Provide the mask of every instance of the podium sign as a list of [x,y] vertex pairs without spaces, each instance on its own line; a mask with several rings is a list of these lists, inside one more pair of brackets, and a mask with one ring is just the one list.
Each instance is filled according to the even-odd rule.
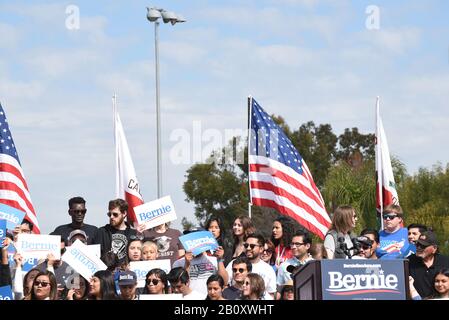
[[321,260],[322,300],[405,300],[407,296],[408,282],[405,282],[404,261],[400,259],[394,260],[358,260],[337,259],[333,260]]

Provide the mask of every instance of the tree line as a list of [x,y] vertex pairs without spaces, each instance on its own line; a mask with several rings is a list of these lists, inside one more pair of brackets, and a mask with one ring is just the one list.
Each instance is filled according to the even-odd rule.
[[[309,167],[315,182],[322,194],[327,210],[330,215],[339,204],[351,204],[359,214],[358,226],[355,231],[358,232],[367,227],[378,228],[379,222],[376,213],[375,195],[376,187],[375,156],[375,135],[371,133],[364,134],[359,132],[358,128],[347,128],[337,137],[330,124],[317,125],[312,121],[302,124],[297,130],[292,130],[281,116],[271,116],[284,131]],[[212,215],[219,216],[223,221],[225,230],[232,230],[233,222],[238,215],[248,215],[248,165],[246,156],[244,163],[237,163],[224,159],[225,155],[246,154],[246,147],[240,147],[243,137],[234,137],[224,149],[213,151],[207,162],[194,164],[187,170],[183,187],[188,201],[194,203],[196,220],[202,225]],[[439,238],[441,251],[445,253],[449,253],[449,162],[445,167],[439,162],[430,169],[422,168],[415,174],[408,174],[405,165],[398,159],[393,156],[392,163],[399,200],[405,214],[405,224],[421,223],[433,228]],[[271,222],[279,213],[270,208],[253,206],[252,211],[252,218],[256,227],[267,237],[271,234]],[[194,223],[183,218],[183,227],[188,228]],[[394,155],[394,149],[389,151]]]

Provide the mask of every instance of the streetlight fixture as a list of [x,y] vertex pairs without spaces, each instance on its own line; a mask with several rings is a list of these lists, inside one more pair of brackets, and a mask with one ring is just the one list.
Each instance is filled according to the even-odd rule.
[[187,22],[184,18],[170,11],[167,11],[163,9],[154,7],[152,8],[147,7],[147,18],[150,22],[154,22],[155,26],[155,59],[156,81],[156,107],[157,141],[157,197],[160,198],[162,197],[162,180],[161,155],[162,151],[161,148],[160,107],[159,68],[158,35],[159,19],[162,18],[163,22],[166,23],[170,22],[173,26],[177,23]]

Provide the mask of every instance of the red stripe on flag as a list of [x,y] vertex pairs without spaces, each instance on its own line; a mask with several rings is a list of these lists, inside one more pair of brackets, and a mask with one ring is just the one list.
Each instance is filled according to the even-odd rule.
[[302,208],[308,213],[317,219],[318,222],[324,226],[328,227],[330,226],[329,222],[325,219],[317,212],[311,207],[300,199],[288,192],[284,189],[267,182],[263,182],[252,180],[251,183],[251,189],[259,189],[271,191],[280,196],[284,197],[288,199],[297,206]]
[[10,173],[14,175],[19,179],[21,180],[23,184],[27,191],[28,191],[28,187],[27,184],[20,171],[14,166],[6,163],[0,162],[0,172],[6,172]]
[[324,234],[314,225],[300,217],[293,211],[286,207],[278,205],[275,201],[266,199],[256,198],[252,198],[254,206],[255,205],[264,206],[273,208],[286,215],[294,219],[303,226],[310,231],[317,235],[323,240],[324,240]]
[[127,218],[128,216],[128,222],[133,223],[134,223],[136,220],[137,222],[136,215],[133,208],[140,205],[144,203],[141,199],[125,191],[125,200],[127,201],[128,205],[128,213]]
[[[289,184],[290,184],[305,194],[309,198],[316,202],[319,206],[323,207],[322,203],[321,198],[317,198],[317,196],[306,187],[297,180],[279,170],[273,170],[272,167],[268,167],[264,165],[256,164],[250,164],[250,172],[261,172],[270,173],[274,177],[278,178]],[[303,178],[307,179],[306,177]]]
[[[26,204],[28,208],[31,212],[35,213],[34,210],[33,206],[29,200],[27,198],[22,188],[21,188],[14,183],[13,182],[1,181],[0,182],[0,190],[8,190],[17,193],[19,196]],[[24,207],[22,210],[22,211],[26,211]]]

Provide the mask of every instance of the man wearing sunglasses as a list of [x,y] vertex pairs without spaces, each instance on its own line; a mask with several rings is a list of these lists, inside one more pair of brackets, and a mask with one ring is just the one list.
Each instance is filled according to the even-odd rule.
[[[264,249],[265,241],[264,237],[258,233],[247,235],[244,244],[244,249],[247,257],[252,265],[252,273],[256,273],[262,277],[264,281],[266,290],[264,296],[264,300],[273,300],[276,292],[276,275],[272,267],[261,259],[261,255]],[[233,276],[232,267],[232,262],[230,262],[227,267],[226,270],[229,276],[229,283],[232,283]]]
[[314,259],[310,256],[309,251],[312,244],[312,239],[308,233],[301,230],[297,230],[293,236],[291,241],[290,246],[293,257],[283,262],[280,266],[278,270],[277,279],[278,292],[282,292],[282,287],[294,279],[291,278],[291,273],[286,269],[290,266],[296,267],[304,265],[308,262]]
[[429,297],[434,292],[434,283],[433,283],[435,275],[441,270],[449,267],[449,257],[439,254],[438,249],[438,241],[436,235],[431,231],[425,231],[420,236],[416,244],[416,254],[409,257],[409,269],[410,275],[414,280],[414,286],[421,297]]
[[110,251],[116,254],[120,264],[126,261],[128,243],[132,237],[136,237],[137,231],[130,226],[125,220],[127,215],[128,203],[122,199],[117,199],[109,201],[107,216],[109,217],[109,223],[99,229],[96,237],[94,240],[94,244],[100,244],[101,248],[101,256]]
[[402,208],[398,205],[389,205],[384,208],[382,216],[384,228],[379,234],[380,238],[380,244],[376,252],[377,257],[381,259],[402,259],[407,257],[415,252],[415,248],[414,245],[409,243],[408,238],[408,232],[407,228],[403,227],[403,213]]
[[249,261],[247,257],[238,257],[232,261],[232,268],[233,280],[231,285],[223,290],[222,296],[227,300],[237,300],[241,298],[243,288],[243,284],[246,277],[249,272],[252,272],[252,265],[250,261]]
[[68,245],[68,238],[71,232],[75,230],[82,230],[87,236],[87,244],[93,244],[93,240],[97,234],[98,228],[95,226],[84,223],[85,216],[87,211],[86,206],[85,207],[86,201],[81,197],[74,197],[68,200],[68,204],[69,208],[68,213],[71,217],[72,222],[68,224],[58,226],[50,235],[60,235],[65,244]]

